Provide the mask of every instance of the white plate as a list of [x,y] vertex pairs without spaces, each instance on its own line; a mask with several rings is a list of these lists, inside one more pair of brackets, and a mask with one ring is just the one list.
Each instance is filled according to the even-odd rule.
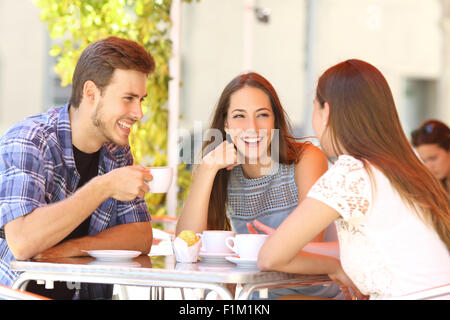
[[240,267],[249,268],[257,268],[257,259],[245,259],[235,256],[231,256],[233,257],[225,257],[225,259],[231,262],[236,264]]
[[88,251],[84,250],[83,251],[88,253],[91,256],[99,260],[106,261],[120,261],[129,260],[141,255],[141,251],[123,250],[92,250]]
[[236,254],[234,253],[210,253],[200,250],[199,255],[202,259],[202,261],[207,262],[223,262],[226,257],[230,257]]

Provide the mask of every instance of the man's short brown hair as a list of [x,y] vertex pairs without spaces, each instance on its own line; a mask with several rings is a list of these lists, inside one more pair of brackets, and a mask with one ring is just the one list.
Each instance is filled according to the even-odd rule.
[[149,75],[154,71],[155,65],[153,57],[139,44],[133,41],[112,36],[90,44],[82,53],[77,63],[72,80],[72,92],[70,100],[70,105],[77,108],[82,100],[84,83],[89,80],[93,81],[101,91],[109,84],[115,69],[132,70],[138,71]]

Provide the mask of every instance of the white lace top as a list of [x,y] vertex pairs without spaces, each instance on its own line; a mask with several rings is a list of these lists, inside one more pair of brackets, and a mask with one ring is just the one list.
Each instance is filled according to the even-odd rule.
[[325,203],[337,211],[341,216],[336,222],[339,237],[341,262],[344,270],[363,294],[371,295],[371,299],[379,299],[395,297],[441,285],[450,283],[450,256],[446,247],[432,227],[422,222],[414,211],[405,204],[382,172],[372,166],[376,190],[372,189],[371,182],[362,162],[350,156],[342,155],[334,165],[318,180],[308,193],[308,197],[314,198]]

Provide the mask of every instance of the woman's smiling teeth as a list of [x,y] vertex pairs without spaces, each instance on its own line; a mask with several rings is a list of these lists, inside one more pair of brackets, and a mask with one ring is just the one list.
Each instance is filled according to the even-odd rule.
[[254,144],[258,143],[262,141],[263,137],[245,137],[241,139],[246,143],[250,144]]

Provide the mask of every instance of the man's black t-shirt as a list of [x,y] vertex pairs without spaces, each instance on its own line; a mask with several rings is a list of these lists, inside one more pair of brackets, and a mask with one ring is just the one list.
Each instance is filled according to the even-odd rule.
[[[74,146],[73,147],[74,158],[77,170],[80,175],[80,180],[78,184],[77,189],[81,188],[85,184],[94,177],[98,175],[98,171],[99,155],[100,151],[90,154],[85,153],[79,150]],[[90,220],[90,216],[68,235],[63,241],[66,241],[71,239],[78,238],[88,235],[88,232]]]
[[[98,167],[100,150],[94,153],[90,154],[85,153],[79,150],[73,145],[73,151],[75,163],[77,170],[80,175],[80,179],[78,184],[77,189],[81,188],[85,184],[93,178],[98,175]],[[66,282],[54,282],[54,289],[47,289],[42,285],[37,285],[35,281],[30,281],[26,290],[49,298],[61,300],[67,300],[72,299],[76,289],[69,289]],[[90,220],[90,216],[86,219],[65,238],[60,243],[73,239],[83,237],[88,235]]]

